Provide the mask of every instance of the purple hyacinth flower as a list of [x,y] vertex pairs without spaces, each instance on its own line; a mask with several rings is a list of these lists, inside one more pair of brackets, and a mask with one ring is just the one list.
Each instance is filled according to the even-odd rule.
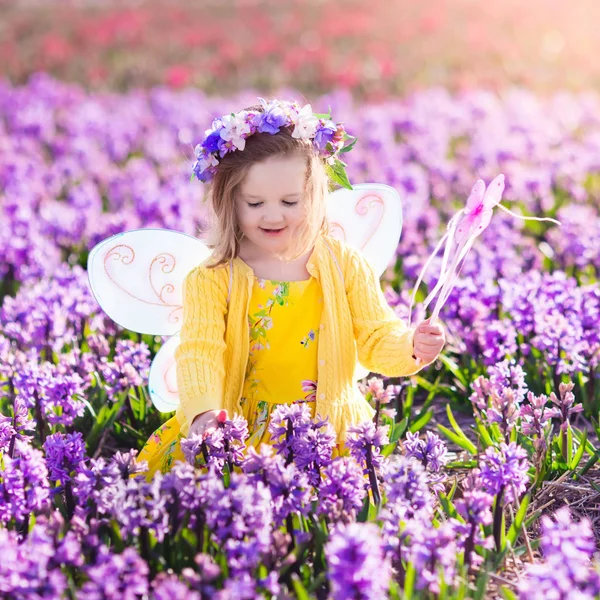
[[407,438],[403,445],[405,455],[410,458],[415,458],[422,464],[424,468],[436,473],[440,472],[442,468],[448,461],[446,444],[438,435],[432,432],[428,431],[425,440],[420,439],[419,434],[415,433],[407,432]]
[[336,458],[324,470],[324,478],[318,490],[319,500],[317,507],[318,514],[324,515],[333,522],[341,521],[346,522],[353,520],[361,507],[366,494],[366,483],[361,466],[351,457],[342,456]]
[[541,545],[545,561],[530,565],[519,586],[519,599],[524,600],[535,600],[545,598],[555,598],[561,600],[570,600],[571,598],[594,599],[600,595],[600,563],[592,558],[596,548],[591,524],[587,518],[578,523],[573,521],[568,507],[562,507],[553,514],[554,519],[546,515],[542,516],[542,536]]
[[101,547],[95,563],[89,566],[85,571],[88,580],[78,593],[78,598],[85,600],[99,600],[103,598],[117,598],[132,599],[144,596],[148,593],[148,580],[149,570],[147,565],[132,547],[126,548],[122,554],[113,554],[107,547]]
[[259,452],[253,446],[249,447],[242,466],[243,470],[248,476],[248,481],[262,482],[271,492],[274,515],[276,526],[281,526],[289,515],[298,512],[306,516],[311,509],[312,489],[307,475],[299,470],[297,466],[293,463],[286,466],[284,458],[279,454],[274,454],[273,446],[262,444]]
[[8,523],[13,519],[18,523],[26,523],[31,513],[38,513],[47,510],[50,506],[50,493],[47,468],[42,453],[25,442],[17,440],[15,446],[15,458],[4,457],[4,468],[0,473],[0,522]]
[[345,600],[349,598],[365,600],[379,600],[388,596],[391,574],[390,562],[384,556],[379,530],[376,525],[369,523],[362,524],[353,523],[348,525],[338,527],[332,534],[325,548],[325,553],[328,565],[328,574],[331,585],[331,596],[333,600]]
[[81,431],[67,434],[58,433],[48,436],[44,444],[44,448],[49,476],[50,481],[55,482],[59,484],[59,490],[63,487],[65,483],[69,482],[84,464],[87,459],[85,448],[85,444]]
[[510,503],[516,501],[525,492],[529,480],[528,471],[529,467],[526,450],[512,441],[509,445],[502,443],[499,448],[489,447],[481,458],[479,466],[481,479],[485,490],[495,496],[502,494],[502,503]]
[[410,541],[406,555],[406,560],[411,563],[415,570],[416,576],[415,587],[420,590],[426,589],[434,595],[439,594],[443,583],[447,586],[453,586],[456,573],[456,561],[458,553],[458,541],[462,527],[458,522],[447,521],[438,527],[412,527]]

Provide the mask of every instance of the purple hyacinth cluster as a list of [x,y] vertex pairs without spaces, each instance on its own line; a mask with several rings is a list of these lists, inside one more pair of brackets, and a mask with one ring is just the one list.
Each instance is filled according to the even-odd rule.
[[192,170],[199,181],[208,182],[214,178],[220,159],[233,151],[244,151],[248,137],[260,133],[276,134],[285,128],[289,128],[294,139],[310,139],[318,155],[331,160],[344,146],[347,135],[341,123],[335,123],[327,116],[313,114],[310,103],[302,107],[296,102],[288,102],[280,100],[267,101],[259,97],[261,110],[244,110],[214,119],[211,128],[206,130],[204,140],[195,147],[196,161]]
[[345,443],[351,454],[359,464],[364,465],[365,473],[371,468],[380,469],[385,458],[381,455],[381,450],[385,445],[389,444],[389,438],[388,436],[389,426],[383,426],[377,427],[373,422],[369,420],[348,428],[347,433],[348,436]]
[[324,552],[328,563],[328,573],[331,584],[331,597],[335,600],[343,600],[349,598],[355,598],[363,600],[376,600],[386,597],[391,575],[390,563],[385,557],[378,529],[374,524],[353,523],[345,526],[340,526],[334,530]]
[[559,600],[567,600],[571,598],[594,599],[600,595],[600,563],[592,558],[597,548],[589,519],[584,519],[578,523],[572,520],[571,512],[568,507],[562,507],[554,513],[553,518],[547,515],[542,518],[542,538],[541,545],[544,557],[543,562],[530,565],[519,587],[519,599],[524,600],[535,600],[545,598],[555,598]]
[[302,472],[306,473],[311,484],[315,486],[321,481],[322,471],[332,461],[332,453],[336,444],[336,436],[333,427],[326,419],[318,418],[312,421],[310,409],[306,403],[277,406],[272,412],[268,428],[274,447],[286,460],[287,464],[294,462]]
[[319,502],[317,508],[318,514],[324,515],[332,522],[349,522],[354,520],[363,503],[366,493],[366,483],[361,466],[351,457],[337,457],[325,468],[323,480],[319,487]]
[[[499,506],[522,495],[528,485],[528,460],[515,443],[488,449],[454,503],[457,521],[445,517],[432,492],[431,470],[443,469],[446,456],[434,433],[408,434],[403,455],[384,460],[379,451],[387,442],[385,432],[368,422],[349,433],[348,455],[331,459],[336,440],[330,426],[301,409],[285,407],[272,418],[274,446],[245,451],[246,423],[235,417],[204,443],[209,469],[178,462],[148,482],[134,451],[160,423],[144,394],[150,361],[161,341],[124,332],[99,310],[82,268],[88,249],[113,234],[136,228],[168,228],[194,235],[209,219],[181,156],[211,125],[207,115],[223,114],[223,101],[191,89],[179,94],[162,88],[123,95],[90,93],[39,74],[24,86],[0,83],[0,577],[0,596],[55,598],[70,594],[79,597],[220,598],[286,597],[296,580],[321,572],[319,593],[340,597],[386,597],[391,578],[401,585],[409,567],[415,572],[415,590],[428,595],[453,584],[459,558],[472,569],[482,562],[482,548],[491,551],[492,497],[502,495]],[[361,143],[347,155],[351,180],[382,182],[396,187],[402,194],[405,222],[398,252],[399,288],[385,294],[397,314],[405,319],[412,283],[439,239],[457,199],[465,198],[476,173],[487,180],[501,170],[506,176],[505,202],[516,212],[557,216],[562,227],[530,226],[498,212],[465,261],[458,282],[440,316],[452,336],[448,348],[465,372],[486,373],[473,383],[472,406],[509,439],[517,423],[534,444],[533,463],[540,465],[551,423],[565,435],[583,409],[575,400],[583,389],[593,409],[600,359],[599,211],[594,188],[600,168],[600,98],[565,95],[543,100],[519,89],[496,97],[476,90],[454,97],[441,90],[424,90],[381,106],[354,102],[349,95],[335,91],[315,102],[344,117]],[[576,523],[562,510],[543,520],[542,561],[531,568],[520,590],[521,597],[594,597],[600,589],[589,522]],[[279,104],[267,104],[250,120],[225,117],[208,135],[196,159],[212,162],[241,149],[249,134],[278,132],[282,126],[312,142],[316,151],[331,159],[341,148],[344,129],[327,118],[299,111],[292,126],[284,123]],[[394,419],[398,386],[373,377],[362,390],[383,415]],[[202,444],[192,438],[183,444],[194,463],[203,455]],[[421,393],[414,380],[396,403],[408,413],[404,400]],[[382,508],[364,501],[380,486]],[[556,393],[540,394],[548,381]]]
[[245,440],[248,436],[248,428],[246,420],[237,414],[232,419],[228,419],[205,437],[201,435],[194,434],[185,439],[181,440],[181,448],[188,463],[195,466],[203,465],[214,468],[221,473],[226,463],[231,472],[235,466],[239,467],[244,459]]
[[515,426],[520,415],[520,408],[528,390],[525,381],[525,373],[522,367],[513,361],[504,360],[488,368],[489,377],[479,376],[472,383],[473,392],[470,397],[471,402],[483,415],[488,423],[498,423],[501,431],[506,438]]
[[491,447],[487,448],[480,460],[479,466],[481,481],[485,491],[494,496],[502,495],[502,502],[511,503],[519,499],[526,489],[529,482],[528,472],[529,468],[528,457],[526,450],[512,441],[508,444],[502,443],[499,448]]
[[409,458],[413,458],[417,460],[422,464],[424,468],[434,473],[439,473],[448,461],[447,450],[445,442],[436,434],[427,430],[425,439],[421,439],[418,433],[407,432],[406,439],[403,444],[404,454]]

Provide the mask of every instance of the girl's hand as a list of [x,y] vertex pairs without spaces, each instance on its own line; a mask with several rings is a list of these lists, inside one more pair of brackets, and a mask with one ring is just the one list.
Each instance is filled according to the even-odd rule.
[[220,410],[213,410],[207,411],[196,416],[189,429],[188,436],[189,438],[192,434],[201,435],[205,438],[211,433],[215,431],[218,426],[226,421],[228,416],[227,411],[222,409]]
[[444,330],[440,324],[430,324],[431,319],[426,319],[417,326],[413,338],[413,351],[414,355],[420,362],[429,363],[433,361],[439,354],[445,344],[445,334]]

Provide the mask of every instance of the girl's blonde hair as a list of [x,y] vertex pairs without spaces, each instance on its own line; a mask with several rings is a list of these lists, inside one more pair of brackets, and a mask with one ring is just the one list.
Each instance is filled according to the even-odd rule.
[[[324,159],[318,156],[310,139],[297,139],[292,137],[290,128],[282,128],[277,134],[257,133],[247,138],[244,151],[231,152],[220,160],[214,178],[208,186],[207,196],[211,217],[208,245],[212,250],[212,254],[206,262],[206,266],[215,267],[225,264],[239,255],[242,236],[236,213],[236,198],[251,166],[256,163],[275,157],[284,156],[288,157],[297,156],[305,157],[307,166],[303,201],[306,216],[300,230],[293,237],[293,246],[283,259],[292,260],[306,252],[312,247],[318,235],[327,232],[327,223],[325,213],[325,202],[328,191],[328,182]],[[245,110],[262,111],[262,106],[258,105]]]

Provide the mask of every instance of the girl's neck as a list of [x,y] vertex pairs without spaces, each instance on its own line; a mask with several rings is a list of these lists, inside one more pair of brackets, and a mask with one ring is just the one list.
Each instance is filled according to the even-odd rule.
[[314,248],[311,249],[292,261],[286,261],[273,254],[262,252],[258,249],[246,247],[242,244],[240,251],[239,258],[247,264],[253,271],[255,276],[261,279],[277,281],[303,281],[310,278],[310,274],[307,269],[307,264],[313,252]]

